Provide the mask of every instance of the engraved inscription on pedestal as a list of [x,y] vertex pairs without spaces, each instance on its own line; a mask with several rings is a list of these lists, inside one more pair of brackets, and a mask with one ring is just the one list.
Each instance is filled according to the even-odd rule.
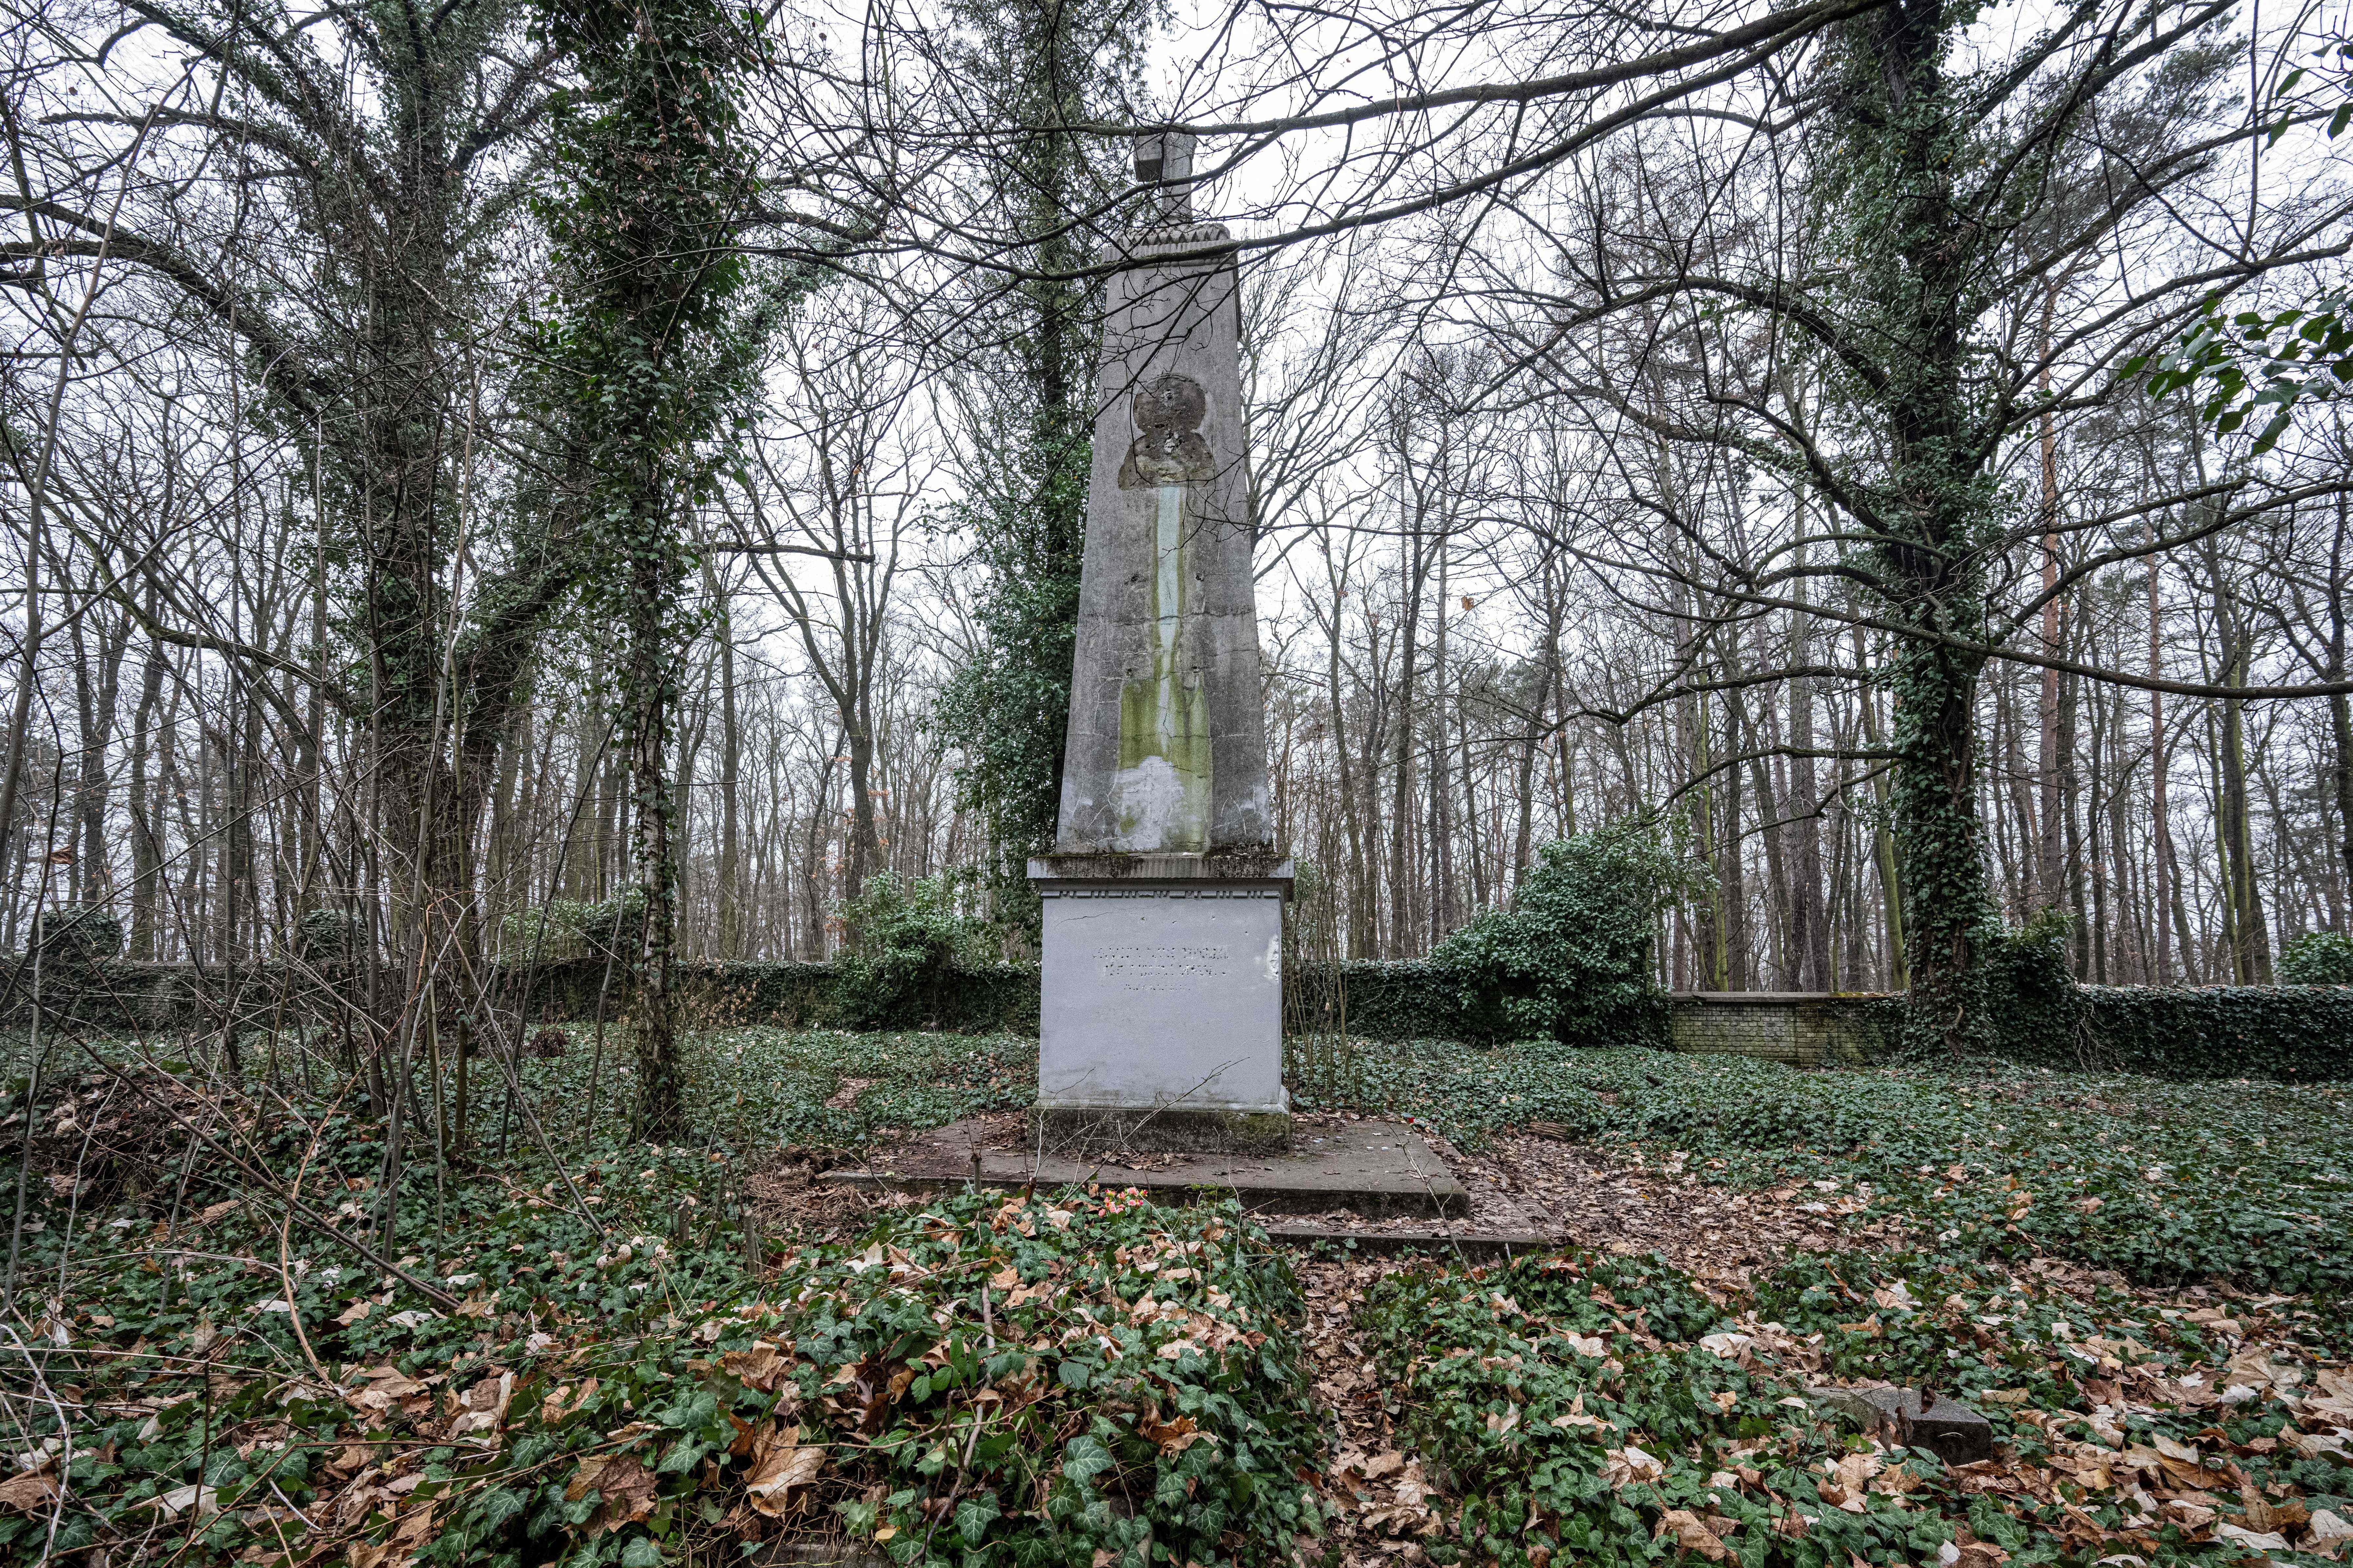
[[1231,949],[1223,945],[1190,945],[1158,948],[1142,943],[1108,947],[1098,953],[1098,975],[1106,986],[1138,994],[1181,992],[1198,979],[1216,977],[1231,963]]
[[1045,928],[1040,1064],[1040,1100],[1056,1107],[1182,1107],[1189,1110],[1263,1111],[1282,1107],[1279,1047],[1270,1053],[1260,1042],[1280,1041],[1282,889],[1278,886],[1182,888],[1072,887],[1041,884]]

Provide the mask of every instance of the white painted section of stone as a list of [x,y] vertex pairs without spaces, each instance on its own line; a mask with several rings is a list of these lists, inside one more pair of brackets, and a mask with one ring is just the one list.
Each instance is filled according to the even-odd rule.
[[1113,775],[1113,794],[1120,827],[1111,847],[1123,851],[1145,852],[1162,849],[1171,843],[1196,842],[1199,840],[1198,801],[1207,792],[1192,788],[1166,756],[1151,755]]
[[1281,890],[1276,888],[1123,888],[1115,882],[1082,887],[1044,885],[1039,1104],[1047,1109],[1175,1107],[1199,1110],[1271,1111],[1288,1109],[1282,1083]]

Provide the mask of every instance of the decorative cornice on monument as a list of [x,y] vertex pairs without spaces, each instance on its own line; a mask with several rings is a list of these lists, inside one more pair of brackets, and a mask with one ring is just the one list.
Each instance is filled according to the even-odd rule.
[[1034,885],[1060,882],[1176,884],[1211,882],[1275,885],[1287,891],[1294,879],[1293,861],[1267,847],[1251,846],[1198,854],[1156,852],[1087,851],[1060,852],[1029,859],[1026,879]]
[[1135,232],[1127,242],[1126,254],[1129,258],[1155,258],[1197,251],[1210,255],[1234,247],[1233,233],[1222,223],[1207,220],[1179,225],[1163,225]]

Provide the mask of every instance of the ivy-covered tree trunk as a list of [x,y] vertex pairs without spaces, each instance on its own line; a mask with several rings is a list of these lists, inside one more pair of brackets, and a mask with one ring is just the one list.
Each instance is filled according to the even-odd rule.
[[1910,977],[1908,1033],[1957,1055],[1990,1042],[1981,947],[1998,922],[1987,885],[1981,826],[1977,813],[1974,703],[1982,659],[1947,648],[1922,645],[1899,657],[1891,681],[1895,694],[1892,750],[1896,753],[1895,780],[1889,795],[1894,846],[1903,868],[1905,955]]
[[1093,240],[1072,221],[1121,185],[1125,148],[1061,128],[1113,112],[1134,78],[1160,0],[1074,0],[1052,5],[1006,5],[996,0],[956,0],[948,9],[969,38],[958,63],[989,97],[998,122],[1023,129],[991,172],[999,199],[1019,211],[1035,244],[1022,260],[1033,273],[982,311],[991,339],[1008,345],[1006,372],[985,399],[971,498],[964,509],[991,582],[977,616],[987,640],[977,658],[954,678],[935,710],[944,733],[963,751],[962,790],[986,819],[993,853],[992,895],[999,921],[1016,929],[1033,925],[1038,904],[1024,878],[1026,858],[1050,847],[1057,826],[1075,638],[1092,428],[1092,381],[1098,332],[1098,286],[1077,275],[1096,259]]
[[1858,315],[1876,342],[1859,401],[1874,411],[1885,465],[1871,492],[1873,566],[1884,610],[1910,631],[1888,674],[1896,777],[1890,796],[1894,839],[1902,863],[1911,1037],[1958,1055],[1989,1041],[1981,947],[1995,923],[1977,805],[1975,698],[1983,657],[1952,643],[1983,646],[1987,623],[1978,552],[1993,537],[1993,498],[1966,372],[1988,239],[1955,193],[1954,172],[1971,129],[1944,70],[1947,51],[1973,10],[1937,0],[1899,0],[1846,25],[1833,55],[1831,177],[1835,181]]
[[616,663],[617,717],[628,768],[637,987],[635,1131],[644,1139],[670,1140],[686,1129],[672,984],[678,879],[671,838],[675,805],[668,761],[684,641],[680,611],[690,568],[682,516],[702,496],[748,400],[758,331],[729,309],[745,274],[734,240],[754,193],[749,163],[735,146],[736,95],[751,49],[734,15],[712,0],[552,0],[547,33],[574,56],[582,87],[563,111],[558,153],[568,194],[544,209],[556,242],[565,309],[545,329],[547,388],[561,415],[579,482],[577,535],[588,591],[625,637]]
[[683,1083],[677,1047],[677,1017],[673,983],[678,879],[670,836],[675,809],[668,762],[681,660],[676,613],[685,572],[661,473],[651,466],[640,472],[638,503],[631,520],[627,605],[628,628],[620,689],[628,754],[634,889],[643,908],[636,1007],[636,1127],[641,1137],[666,1142],[685,1131]]

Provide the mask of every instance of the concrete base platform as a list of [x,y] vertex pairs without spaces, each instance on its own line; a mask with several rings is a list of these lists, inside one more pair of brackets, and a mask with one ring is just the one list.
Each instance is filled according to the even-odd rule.
[[1364,1121],[1298,1129],[1288,1149],[1265,1153],[1037,1154],[1032,1148],[1004,1147],[997,1128],[955,1122],[875,1154],[866,1166],[837,1168],[818,1178],[826,1185],[923,1193],[970,1184],[995,1188],[1095,1184],[1139,1188],[1165,1202],[1233,1194],[1253,1214],[1317,1215],[1343,1209],[1367,1218],[1414,1215],[1447,1217],[1467,1213],[1468,1193],[1419,1135],[1395,1122]]
[[1286,1111],[1198,1110],[1176,1107],[1151,1110],[1041,1106],[1032,1109],[1033,1146],[1043,1152],[1121,1157],[1134,1153],[1274,1154],[1287,1149],[1292,1136],[1292,1118]]

